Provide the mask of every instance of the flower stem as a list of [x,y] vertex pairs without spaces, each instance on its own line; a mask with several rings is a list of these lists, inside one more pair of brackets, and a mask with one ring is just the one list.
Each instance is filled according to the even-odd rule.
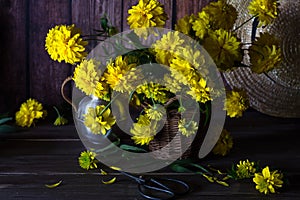
[[111,104],[120,94],[117,94],[114,98],[109,101],[109,102],[105,107],[100,113],[99,116],[100,116],[108,109]]
[[59,118],[60,117],[61,117],[60,113],[56,107],[57,106],[53,106],[53,107],[56,112]]
[[194,117],[195,117],[196,111],[195,111],[192,116],[191,119],[187,125],[189,127],[193,121]]
[[243,26],[254,18],[258,16],[259,15],[255,15],[253,16],[244,22],[233,30],[233,32],[234,32]]
[[148,91],[150,94],[151,99],[153,106],[155,105],[155,101],[154,101],[152,93],[151,94],[149,83],[148,86]]

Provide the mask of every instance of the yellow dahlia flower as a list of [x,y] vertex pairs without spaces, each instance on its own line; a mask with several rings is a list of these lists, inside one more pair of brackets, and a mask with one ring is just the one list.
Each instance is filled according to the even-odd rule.
[[266,25],[270,24],[278,15],[278,4],[277,0],[252,0],[249,5],[248,7],[249,13],[255,16],[257,15],[257,16],[259,20],[259,26]]
[[279,41],[272,35],[268,33],[263,33],[254,41],[249,49],[249,53],[251,66],[251,70],[256,73],[262,73],[267,72],[279,66],[282,60],[282,56],[281,49],[279,46]]
[[140,115],[138,119],[137,123],[134,123],[133,126],[130,131],[132,133],[132,137],[131,138],[135,143],[136,144],[144,145],[148,145],[151,140],[153,140],[156,133],[156,125],[155,120],[151,121],[150,120],[148,116],[144,115]]
[[210,16],[205,12],[203,11],[198,13],[198,17],[194,20],[192,28],[195,32],[196,36],[201,40],[207,35],[208,31],[210,28]]
[[197,77],[196,71],[188,61],[178,57],[176,57],[172,59],[170,65],[170,69],[172,77],[178,81],[180,83],[185,84],[183,85],[188,85],[191,80],[195,77]]
[[233,90],[228,92],[227,92],[226,96],[225,105],[224,109],[227,111],[227,115],[231,117],[241,117],[243,113],[249,106],[249,100],[247,95],[245,91],[236,89]]
[[59,62],[64,61],[67,63],[74,64],[81,61],[82,59],[86,57],[87,53],[85,51],[85,46],[87,45],[87,41],[83,41],[80,34],[80,30],[76,28],[75,29],[75,25],[65,26],[67,25],[59,25],[49,30],[49,31],[46,37],[45,47],[48,53],[52,59]]
[[190,85],[190,90],[186,93],[190,95],[191,95],[192,98],[198,102],[205,103],[210,100],[211,100],[211,97],[209,93],[211,89],[207,86],[207,82],[206,81],[204,78],[200,78],[199,80],[195,79],[196,80],[191,80]]
[[198,129],[197,123],[195,121],[191,121],[187,122],[185,118],[181,119],[180,119],[178,123],[178,129],[181,134],[187,137],[189,137],[191,135],[196,134]]
[[218,140],[212,151],[214,153],[212,154],[220,155],[224,156],[227,155],[232,148],[233,146],[233,141],[232,137],[229,132],[225,129],[223,129],[219,139]]
[[180,37],[179,32],[175,31],[176,32],[171,31],[173,32],[168,32],[168,33],[163,35],[161,39],[156,41],[152,46],[155,54],[156,61],[161,64],[163,64],[169,66],[170,62],[174,57],[176,50],[177,52],[179,47],[180,48],[184,42],[184,40]]
[[250,162],[248,159],[245,161],[240,161],[239,164],[236,165],[236,172],[237,178],[241,179],[245,178],[249,178],[253,176],[256,171],[255,164],[254,162]]
[[189,35],[192,29],[192,24],[193,24],[196,17],[193,14],[189,16],[187,15],[184,17],[178,20],[177,24],[175,24],[175,30],[187,35]]
[[198,50],[193,49],[191,46],[186,46],[184,47],[179,49],[178,51],[179,53],[174,56],[178,58],[181,57],[181,59],[184,59],[189,62],[190,65],[194,68],[198,70],[201,74],[203,76],[208,74],[208,72],[204,55]]
[[215,30],[218,29],[223,29],[228,30],[232,29],[235,22],[237,18],[237,14],[238,16],[236,9],[231,5],[226,2],[226,0],[219,0],[216,2],[211,2],[210,4],[203,8],[202,12],[205,12],[208,16],[209,14],[210,25],[211,23],[211,28]]
[[[130,64],[128,62],[128,58],[126,57],[119,56],[117,57],[116,57],[115,61],[110,61],[107,66],[107,70],[104,74],[105,81],[108,83],[113,90],[118,89],[118,88],[120,85],[116,88],[123,76],[127,73],[133,68],[137,66],[134,63]],[[122,90],[121,88],[118,90]],[[134,74],[133,75],[134,77]]]
[[160,121],[163,117],[165,113],[165,111],[164,107],[159,104],[160,105],[156,105],[149,107],[151,108],[146,109],[145,112],[149,119],[152,120]]
[[166,92],[167,91],[168,91],[165,87],[160,85],[160,84],[150,82],[150,83],[139,86],[136,90],[137,94],[144,94],[147,98],[151,99],[151,98],[156,101],[158,101],[161,103],[165,103],[168,99]]
[[98,167],[97,165],[97,161],[95,157],[96,157],[96,153],[91,151],[82,151],[78,159],[80,167],[87,170],[96,168]]
[[241,45],[240,41],[238,41],[238,38],[230,32],[227,31],[223,29],[221,29],[214,31],[210,31],[208,36],[204,41],[204,47],[208,52],[213,59],[215,63],[219,69],[224,71],[229,70],[235,67],[235,62],[239,62],[242,60]]
[[93,95],[97,97],[102,99],[106,99],[105,97],[108,93],[108,89],[106,83],[102,82],[101,72],[99,68],[100,63],[93,59],[89,59],[91,60],[83,60],[75,69],[73,79],[77,88],[78,88],[87,95]]
[[37,101],[37,100],[31,98],[26,101],[27,102],[22,103],[20,109],[15,115],[16,124],[19,126],[26,127],[30,127],[33,123],[34,125],[35,120],[45,117],[47,113],[43,108],[42,104]]
[[108,132],[107,131],[111,129],[111,128],[115,123],[116,122],[115,119],[112,114],[110,109],[108,108],[105,110],[104,111],[105,107],[104,105],[99,105],[94,108],[90,107],[88,110],[88,111],[84,116],[84,124],[90,129],[92,133],[96,134],[100,134],[100,133],[104,135]]
[[282,187],[283,183],[282,177],[283,179],[283,174],[279,173],[277,170],[273,171],[270,171],[268,166],[262,170],[262,173],[255,173],[255,176],[252,181],[256,183],[256,189],[260,191],[259,192],[266,194],[273,193],[275,193],[275,189]]
[[116,91],[121,92],[126,92],[130,93],[135,90],[135,86],[141,84],[143,80],[144,76],[141,69],[133,68],[132,68],[121,77],[113,89]]
[[139,0],[139,2],[136,6],[132,6],[132,8],[128,10],[129,17],[128,15],[127,21],[131,29],[141,28],[156,27],[163,27],[167,19],[167,15],[164,11],[163,5],[156,0]]

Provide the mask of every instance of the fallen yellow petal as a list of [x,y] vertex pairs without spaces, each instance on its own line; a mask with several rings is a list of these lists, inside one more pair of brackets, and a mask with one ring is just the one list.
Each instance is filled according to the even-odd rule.
[[213,183],[214,181],[213,177],[209,176],[205,174],[202,174],[202,176],[206,178],[208,181]]
[[102,179],[102,183],[105,184],[111,184],[115,182],[116,181],[116,177],[112,178],[112,179],[108,181],[103,181]]
[[120,171],[121,169],[121,168],[113,166],[109,167],[114,170]]
[[102,175],[107,175],[107,172],[103,171],[105,170],[100,169],[101,176]]
[[58,182],[50,185],[49,184],[45,184],[46,187],[49,188],[54,188],[59,186],[62,182],[62,180]]
[[223,181],[221,181],[217,180],[216,182],[221,185],[228,187],[229,185],[229,184]]

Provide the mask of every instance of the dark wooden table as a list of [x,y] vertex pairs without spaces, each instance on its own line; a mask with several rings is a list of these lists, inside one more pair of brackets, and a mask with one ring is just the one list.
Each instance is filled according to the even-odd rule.
[[[0,135],[0,200],[15,199],[73,199],[142,199],[138,194],[136,183],[126,177],[117,173],[112,175],[117,176],[117,182],[111,185],[105,185],[101,183],[102,178],[98,170],[86,171],[80,168],[77,161],[79,153],[85,149],[79,139],[74,125],[56,127],[49,124],[41,124],[25,131]],[[186,181],[192,186],[191,193],[179,199],[280,199],[300,199],[300,144],[299,140],[300,126],[300,119],[286,119],[271,117],[252,111],[248,111],[243,118],[226,120],[226,127],[232,134],[234,138],[234,147],[230,154],[225,157],[209,156],[202,160],[201,164],[205,165],[209,164],[220,169],[229,169],[232,164],[242,159],[250,159],[254,161],[260,161],[261,166],[269,165],[274,168],[282,170],[286,175],[290,184],[279,194],[265,196],[256,190],[252,180],[230,181],[230,188],[210,183],[199,175],[175,173],[168,169],[151,173],[149,175],[175,177]],[[60,180],[64,181],[59,187],[51,189],[45,187],[45,184],[58,182]]]

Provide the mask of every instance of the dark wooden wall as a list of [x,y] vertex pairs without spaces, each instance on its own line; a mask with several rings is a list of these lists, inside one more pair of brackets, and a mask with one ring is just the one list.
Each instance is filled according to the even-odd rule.
[[[60,94],[60,87],[63,80],[73,72],[70,65],[56,62],[51,60],[44,48],[46,34],[50,28],[58,24],[70,24],[74,23],[81,28],[84,34],[91,34],[93,28],[100,28],[99,21],[100,17],[106,13],[114,25],[121,31],[129,29],[126,19],[128,15],[127,11],[131,6],[136,4],[139,0],[0,0],[0,67],[0,113],[5,112],[12,112],[16,111],[22,102],[30,97],[35,98],[45,105],[54,105],[61,104],[63,100]],[[208,0],[159,0],[164,6],[169,18],[166,24],[167,29],[174,27],[176,20],[188,14],[195,13],[210,1]]]

